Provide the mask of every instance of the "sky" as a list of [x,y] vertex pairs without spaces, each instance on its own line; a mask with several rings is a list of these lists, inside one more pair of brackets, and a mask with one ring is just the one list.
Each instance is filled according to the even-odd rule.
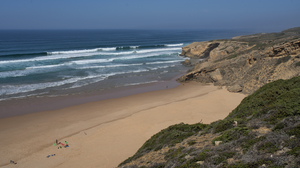
[[275,32],[294,27],[300,27],[300,0],[0,0],[0,29],[229,29],[233,30],[240,29],[251,30],[263,32]]

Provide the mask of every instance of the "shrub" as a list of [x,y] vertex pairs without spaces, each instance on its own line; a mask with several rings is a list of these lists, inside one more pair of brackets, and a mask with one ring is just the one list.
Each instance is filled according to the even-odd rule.
[[268,153],[273,153],[277,151],[279,149],[275,146],[277,145],[275,145],[271,142],[266,142],[266,143],[262,145],[257,149],[260,150],[264,151]]
[[297,156],[295,157],[299,157],[300,155],[300,145],[296,146],[298,147],[295,147],[291,150],[287,152],[287,154]]
[[191,145],[189,146],[196,144],[196,141],[194,140],[190,140],[186,143],[188,143],[188,145]]
[[284,63],[288,61],[288,60],[292,57],[289,55],[278,59],[275,65],[276,66],[282,63]]
[[293,128],[288,131],[287,130],[287,134],[291,135],[289,136],[295,135],[295,136],[300,138],[300,125],[297,125],[297,126]]
[[258,138],[252,139],[246,139],[242,145],[244,155],[254,144],[255,144],[260,141],[264,140],[266,137],[263,136]]
[[229,142],[233,140],[239,139],[241,136],[242,135],[247,135],[249,133],[249,129],[246,127],[235,127],[237,128],[233,128],[224,132],[221,136],[216,138],[212,140],[212,144],[215,144],[215,141],[222,141],[224,143]]
[[296,63],[295,66],[300,66],[300,61]]
[[[277,119],[283,118],[289,116],[294,116],[300,114],[300,77],[298,76],[288,80],[279,80],[266,84],[251,95],[243,99],[240,105],[229,114],[225,119],[240,118],[247,117],[253,115],[257,117],[263,114],[267,114],[271,110],[277,111],[276,117],[273,117]],[[270,119],[273,120],[275,119]]]
[[280,130],[284,128],[285,127],[283,123],[279,123],[271,130],[273,131]]

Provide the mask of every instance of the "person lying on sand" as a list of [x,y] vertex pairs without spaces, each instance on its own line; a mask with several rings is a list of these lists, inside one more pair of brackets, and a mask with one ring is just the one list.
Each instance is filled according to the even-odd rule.
[[51,156],[55,156],[55,154],[50,154],[46,157],[49,158]]
[[17,163],[11,160],[10,159],[10,163],[17,164]]

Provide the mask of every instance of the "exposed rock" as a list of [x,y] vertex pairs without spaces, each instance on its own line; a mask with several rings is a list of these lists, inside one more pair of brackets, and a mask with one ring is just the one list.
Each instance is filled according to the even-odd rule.
[[240,84],[235,84],[235,85],[228,87],[228,91],[233,92],[240,92],[244,89],[243,88]]
[[221,141],[215,141],[215,145],[217,146],[221,143],[223,142]]
[[182,48],[182,53],[179,55],[193,58],[204,58],[209,57],[210,52],[215,48],[219,46],[219,43],[203,42],[193,42],[193,43]]
[[[227,86],[228,90],[232,92],[241,92],[245,94],[250,94],[265,84],[280,79],[288,79],[300,75],[300,66],[295,65],[300,63],[300,48],[299,50],[300,38],[277,46],[279,47],[269,47],[264,50],[256,50],[255,45],[251,46],[246,45],[242,42],[216,41],[220,44],[210,52],[210,55],[206,61],[202,61],[195,65],[191,71],[178,79],[179,82],[194,81],[204,83],[213,83],[217,86]],[[203,53],[211,42],[201,42],[202,46],[201,52]],[[232,48],[236,50],[232,53],[227,53],[233,50]],[[283,55],[284,52],[290,54],[288,55]],[[281,52],[277,52],[280,48]],[[195,53],[196,48],[193,48]]]
[[268,49],[265,53],[270,57],[276,57],[288,55],[292,55],[299,54],[300,52],[300,40],[295,40],[297,41],[294,41],[287,43],[282,44],[278,46],[274,46]]
[[291,150],[292,149],[290,149],[286,147],[283,148],[283,149],[276,152],[275,155],[279,155],[287,152]]
[[203,161],[197,161],[196,163],[200,165],[201,165],[205,162]]
[[192,66],[191,61],[188,59],[184,60],[186,61],[181,62],[182,64],[189,67]]

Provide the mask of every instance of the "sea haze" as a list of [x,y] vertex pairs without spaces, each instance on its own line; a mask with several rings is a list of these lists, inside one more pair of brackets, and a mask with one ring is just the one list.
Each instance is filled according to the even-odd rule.
[[175,30],[170,31],[162,30],[0,30],[0,101],[33,97],[53,97],[65,95],[88,93],[115,89],[126,86],[132,86],[167,81],[187,70],[180,64],[185,58],[179,56],[182,47],[187,45],[195,41],[205,41],[215,39],[224,39],[243,34],[249,34],[250,32],[219,30],[203,30],[199,31]]

